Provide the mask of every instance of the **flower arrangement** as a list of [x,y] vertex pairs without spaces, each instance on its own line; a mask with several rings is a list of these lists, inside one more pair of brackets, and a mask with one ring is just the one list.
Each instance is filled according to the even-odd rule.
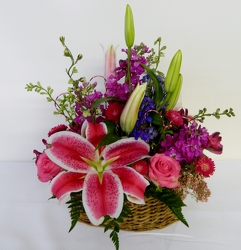
[[116,68],[116,52],[113,46],[109,47],[105,58],[104,93],[96,89],[97,85],[95,76],[88,82],[84,77],[74,78],[78,72],[76,65],[82,58],[80,54],[75,59],[70,50],[66,45],[64,36],[59,38],[64,48],[64,56],[70,58],[72,64],[66,71],[69,77],[69,86],[66,92],[54,98],[52,87],[44,88],[40,83],[34,84],[30,83],[26,85],[27,91],[34,91],[47,96],[47,102],[53,102],[56,108],[55,115],[61,115],[65,116],[66,124],[57,125],[49,131],[47,140],[42,139],[45,149],[41,152],[34,150],[39,181],[50,182],[53,198],[66,201],[71,209],[71,231],[77,223],[81,212],[85,212],[90,222],[94,225],[103,225],[105,230],[112,229],[110,236],[116,248],[119,248],[118,232],[120,228],[119,224],[127,216],[132,216],[125,202],[128,201],[142,207],[146,198],[152,197],[165,204],[177,218],[188,226],[180,208],[185,205],[183,201],[188,194],[192,195],[198,201],[206,201],[211,194],[204,179],[211,176],[215,170],[214,161],[205,154],[205,150],[218,154],[222,153],[221,137],[219,132],[210,133],[201,124],[208,115],[219,119],[223,115],[230,117],[235,115],[231,108],[222,112],[218,109],[212,113],[208,113],[206,108],[199,110],[197,115],[189,115],[187,109],[176,107],[182,86],[182,77],[180,73],[182,58],[182,52],[178,50],[171,62],[166,75],[158,70],[160,60],[166,47],[161,45],[161,37],[154,42],[158,50],[151,49],[142,43],[134,46],[134,40],[135,34],[133,17],[131,8],[127,4],[125,16],[125,39],[127,47],[121,51],[126,55],[126,60],[121,60]]

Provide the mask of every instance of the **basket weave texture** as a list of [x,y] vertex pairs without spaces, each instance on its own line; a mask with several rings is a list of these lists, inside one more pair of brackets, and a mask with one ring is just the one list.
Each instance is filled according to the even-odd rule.
[[[123,218],[124,222],[119,222],[120,229],[128,231],[144,231],[156,229],[161,229],[179,220],[177,218],[166,205],[160,201],[152,197],[149,198],[145,198],[145,203],[147,204],[141,205],[135,204],[125,200],[125,204],[128,206],[132,213],[127,216]],[[80,214],[79,221],[92,225],[89,220],[85,212],[83,210]]]

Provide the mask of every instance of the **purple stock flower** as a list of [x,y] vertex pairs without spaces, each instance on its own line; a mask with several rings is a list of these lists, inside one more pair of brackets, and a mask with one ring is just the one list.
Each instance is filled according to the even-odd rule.
[[85,104],[88,109],[90,109],[95,101],[101,98],[102,98],[102,93],[99,91],[94,90],[94,93],[87,95],[86,96],[85,100]]
[[[97,84],[96,82],[91,85],[92,90],[88,91],[90,92],[88,93],[87,89],[89,85],[87,84],[82,84],[84,85],[79,87],[80,91],[78,92],[83,94],[81,95],[76,94],[77,98],[77,100],[75,103],[75,108],[76,116],[74,119],[75,122],[81,127],[81,126],[85,120],[91,121],[91,119],[92,115],[95,119],[100,115],[99,112],[103,113],[103,105],[100,105],[99,110],[97,113],[95,109],[91,110],[92,106],[93,106],[94,102],[101,98],[102,98],[103,94],[99,91],[97,91],[93,88],[95,88]],[[86,91],[87,93],[84,92]]]
[[197,158],[203,153],[203,149],[207,147],[208,143],[208,139],[209,135],[205,127],[202,127],[195,122],[192,122],[191,125],[184,124],[182,128],[172,136],[172,135],[167,134],[165,140],[161,142],[161,147],[160,151],[165,153],[167,155],[173,157],[180,162],[184,160],[185,162],[190,163],[194,161]]
[[[125,60],[121,60],[119,61],[119,65],[115,70],[114,74],[109,76],[106,83],[106,92],[105,96],[113,96],[123,100],[127,100],[129,97],[129,83],[122,80],[122,78],[127,76],[128,68],[127,59]],[[145,69],[140,65],[142,64],[146,65],[148,62],[144,55],[145,53],[149,53],[151,51],[144,44],[141,46],[141,50],[138,46],[136,46],[131,50],[130,65],[130,79],[132,84],[132,88],[134,89],[138,83],[142,82],[142,76],[145,71]],[[122,49],[122,53],[123,52],[127,54],[127,49]]]

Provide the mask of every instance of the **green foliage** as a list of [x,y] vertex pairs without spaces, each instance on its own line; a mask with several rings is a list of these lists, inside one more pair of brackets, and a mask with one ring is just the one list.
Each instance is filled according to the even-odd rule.
[[123,103],[124,103],[126,102],[122,100],[115,97],[105,97],[101,98],[97,100],[93,103],[92,108],[97,108],[100,104],[110,101],[117,101]]
[[53,195],[47,200],[56,199],[56,197],[57,196]]
[[159,37],[154,43],[155,46],[156,44],[158,48],[157,49],[157,54],[154,49],[154,48],[151,49],[151,53],[148,57],[147,55],[148,65],[150,67],[152,66],[150,65],[155,65],[154,69],[159,75],[163,75],[163,73],[158,71],[157,70],[158,67],[160,62],[160,58],[165,56],[164,55],[163,50],[167,49],[166,48],[166,46],[162,46],[161,48],[161,37]]
[[120,230],[119,222],[120,223],[124,221],[123,218],[129,216],[127,215],[131,214],[131,211],[128,206],[124,204],[123,207],[122,211],[118,218],[112,218],[108,215],[106,215],[102,224],[100,225],[104,226],[104,232],[105,232],[110,229],[112,229],[111,234],[110,232],[110,237],[116,249],[117,250],[119,249],[119,239],[118,234]]
[[[148,62],[147,66],[143,64],[141,66],[144,68],[146,72],[150,77],[151,78],[148,84],[147,90],[148,94],[148,96],[150,96],[154,94],[153,99],[154,99],[157,106],[155,109],[160,110],[161,106],[160,105],[161,101],[163,100],[164,94],[162,87],[159,80],[158,81],[158,76],[162,76],[163,78],[164,74],[156,69],[158,68],[160,62],[160,58],[164,56],[163,50],[165,50],[167,46],[161,46],[161,37],[159,37],[153,44],[158,46],[157,53],[155,52],[154,48],[151,49],[151,53],[146,58]],[[137,51],[139,55],[140,55],[144,54],[145,50],[143,50],[144,46],[143,42],[137,47]],[[154,92],[152,91],[155,90]]]
[[119,240],[118,233],[120,229],[119,225],[116,218],[113,219],[109,216],[105,216],[104,222],[102,223],[104,223],[108,222],[107,223],[105,226],[104,231],[105,232],[110,229],[112,229],[111,234],[110,232],[110,237],[116,249],[117,250],[119,249]]
[[161,126],[163,125],[163,121],[159,113],[158,113],[154,111],[152,112],[150,112],[149,115],[150,115],[152,119],[152,123],[156,125]]
[[164,95],[163,90],[159,81],[156,74],[155,74],[154,70],[150,69],[150,68],[143,64],[142,65],[142,66],[146,71],[149,76],[150,76],[155,89],[155,102],[157,106],[156,110],[157,109],[158,111],[160,107],[158,107],[163,98]]
[[60,96],[56,98],[54,98],[52,94],[53,94],[54,90],[50,87],[49,86],[46,88],[43,87],[40,82],[37,82],[35,85],[31,83],[27,84],[25,88],[28,91],[34,91],[41,94],[42,95],[46,95],[47,102],[53,102],[56,108],[56,111],[54,111],[55,116],[56,115],[64,115],[66,119],[66,121],[71,122],[75,113],[74,106],[75,97],[73,93],[70,91],[67,93],[63,93],[60,99]]
[[72,123],[74,118],[76,114],[75,109],[75,103],[77,100],[75,93],[79,91],[79,83],[85,81],[85,80],[84,76],[76,80],[72,78],[74,74],[78,73],[78,71],[75,65],[76,65],[78,61],[82,59],[83,56],[80,53],[75,59],[73,56],[71,52],[65,43],[65,39],[64,37],[60,37],[61,42],[64,47],[64,56],[69,57],[71,61],[71,65],[70,66],[66,71],[66,72],[69,77],[68,84],[71,85],[66,92],[54,98],[53,96],[53,92],[54,90],[50,87],[45,88],[38,82],[35,84],[30,83],[26,85],[25,89],[27,89],[27,91],[34,91],[42,95],[46,95],[46,98],[48,102],[53,102],[56,108],[56,111],[54,111],[54,115],[63,115],[68,123]]
[[55,102],[55,101],[52,96],[54,90],[53,90],[49,85],[46,89],[42,87],[41,83],[39,82],[38,81],[36,85],[35,85],[31,83],[27,84],[25,88],[28,91],[34,91],[41,94],[42,95],[47,95],[47,101],[49,102],[53,102],[51,101]]
[[72,230],[75,226],[78,221],[81,211],[84,211],[83,205],[82,203],[81,196],[77,196],[79,195],[72,197],[72,199],[65,203],[70,205],[67,207],[70,209],[71,225],[69,231],[70,233]]
[[180,221],[188,227],[188,224],[183,215],[181,211],[181,207],[186,206],[181,199],[180,196],[171,189],[165,188],[155,187],[154,184],[151,184],[147,189],[145,195],[148,197],[152,196],[153,197],[159,200],[167,205],[170,209],[177,217]]
[[114,133],[109,133],[105,136],[104,137],[97,146],[95,150],[96,150],[103,146],[108,145],[117,141],[121,139],[119,136]]
[[110,133],[115,133],[116,129],[116,123],[114,121],[106,120],[105,123],[107,127],[108,133],[107,131],[108,135]]
[[220,108],[217,108],[215,112],[211,113],[207,113],[207,109],[205,108],[201,109],[203,110],[199,110],[198,114],[193,117],[193,119],[202,123],[203,121],[204,123],[205,117],[209,116],[213,116],[217,119],[220,119],[220,117],[225,115],[229,117],[235,116],[234,112],[232,108],[228,109],[223,110],[225,111],[220,112]]

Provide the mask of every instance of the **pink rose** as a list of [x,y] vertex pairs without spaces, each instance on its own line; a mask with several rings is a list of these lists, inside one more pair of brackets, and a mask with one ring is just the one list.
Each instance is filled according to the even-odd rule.
[[37,173],[38,179],[42,182],[47,182],[51,180],[58,174],[62,171],[62,168],[60,167],[56,164],[51,161],[47,156],[45,152],[41,153],[35,150],[34,151],[35,155],[36,153],[36,161],[35,161],[37,168]]
[[178,187],[180,184],[178,181],[179,176],[180,178],[180,173],[181,167],[178,161],[164,154],[155,154],[150,160],[149,175],[150,179],[157,185],[162,186],[160,187],[174,188]]

